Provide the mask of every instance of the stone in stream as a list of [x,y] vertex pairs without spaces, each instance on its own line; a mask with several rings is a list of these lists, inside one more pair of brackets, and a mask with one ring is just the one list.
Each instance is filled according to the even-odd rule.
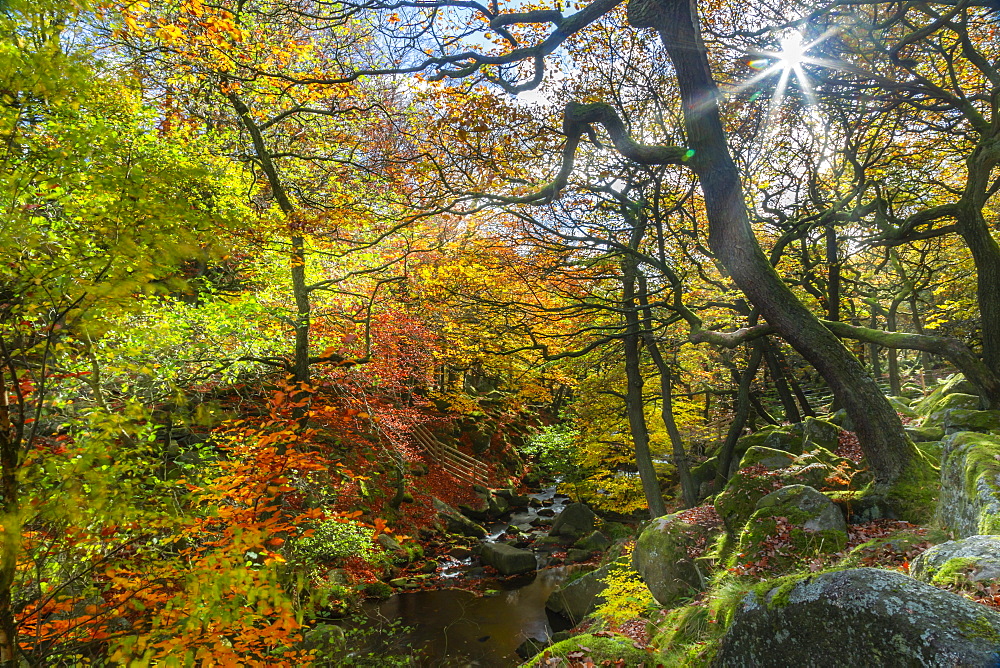
[[434,508],[438,514],[438,518],[448,532],[474,537],[481,538],[487,536],[487,531],[481,526],[471,521],[455,509],[436,498],[432,498],[432,503]]
[[566,536],[576,538],[590,533],[594,529],[595,513],[584,503],[573,503],[566,506],[564,510],[556,517],[549,534],[551,536]]
[[817,666],[852,668],[859,665],[884,666],[994,667],[1000,664],[1000,614],[985,606],[895,572],[870,568],[861,568],[805,576],[781,583],[769,591],[753,591],[738,604],[713,665],[720,668],[752,666],[757,667]]
[[[550,610],[562,615],[576,625],[600,605],[605,602],[605,598],[601,595],[607,585],[604,581],[611,569],[612,564],[607,564],[601,568],[590,572],[561,586],[549,596],[546,602],[546,607]],[[616,567],[620,567],[627,562],[627,558],[621,558]]]
[[528,550],[519,549],[503,543],[483,543],[480,548],[480,556],[483,563],[492,566],[503,575],[514,575],[532,572],[538,568],[534,553]]

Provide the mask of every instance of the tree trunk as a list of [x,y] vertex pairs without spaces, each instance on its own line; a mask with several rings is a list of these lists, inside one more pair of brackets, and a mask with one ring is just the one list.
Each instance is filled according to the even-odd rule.
[[15,577],[20,538],[19,493],[17,479],[19,452],[19,440],[11,423],[6,374],[7,367],[0,370],[0,493],[2,497],[2,533],[0,537],[0,668],[15,668],[18,664],[17,658],[18,654],[17,633],[12,602],[12,588]]
[[715,488],[717,492],[722,489],[728,479],[736,444],[743,431],[750,413],[751,404],[750,399],[750,392],[752,383],[757,373],[762,357],[761,348],[754,345],[746,370],[741,374],[733,370],[739,377],[739,381],[736,405],[733,420],[722,448],[718,456]]
[[[899,396],[901,392],[901,384],[899,370],[898,349],[894,347],[887,348],[888,361],[887,365],[889,380],[889,393],[893,396]],[[890,332],[896,332],[898,327],[896,318],[899,304],[899,298],[894,298],[890,305],[887,315],[887,325],[886,329]]]
[[700,179],[709,223],[709,244],[716,257],[730,273],[737,286],[760,311],[763,317],[822,375],[856,425],[859,440],[878,485],[887,487],[897,480],[918,452],[907,438],[900,419],[870,376],[841,342],[795,296],[766,259],[750,227],[739,172],[730,155],[717,104],[720,94],[712,75],[698,25],[694,0],[629,0],[628,21],[635,27],[657,29],[676,70],[689,147],[689,163]]
[[623,339],[626,376],[627,381],[626,400],[627,415],[633,440],[635,459],[651,518],[655,518],[666,514],[666,510],[649,447],[648,431],[644,414],[643,387],[644,381],[641,374],[639,345],[641,325],[635,297],[636,269],[635,260],[631,257],[627,257],[622,260],[623,277],[623,310],[625,314],[626,328]]
[[638,299],[643,311],[644,328],[643,335],[650,356],[657,368],[660,377],[661,417],[667,430],[671,445],[673,462],[677,470],[681,488],[681,494],[685,507],[689,508],[697,506],[698,493],[691,475],[687,453],[672,410],[672,392],[671,371],[652,333],[652,311],[648,302],[648,290],[644,278],[640,273],[639,278],[640,293]]
[[786,422],[797,423],[801,421],[801,417],[781,367],[774,352],[774,344],[768,337],[763,344],[763,351],[765,362],[784,410],[784,418]]

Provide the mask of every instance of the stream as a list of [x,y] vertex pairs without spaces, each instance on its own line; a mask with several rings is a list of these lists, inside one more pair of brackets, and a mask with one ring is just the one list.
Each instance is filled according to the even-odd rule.
[[[365,603],[362,609],[367,631],[395,626],[397,630],[370,633],[372,644],[367,647],[351,648],[360,653],[370,652],[410,656],[416,666],[504,668],[517,665],[522,661],[515,653],[516,648],[527,638],[548,639],[554,632],[570,628],[570,622],[544,608],[547,598],[576,566],[559,566],[544,568],[547,556],[536,553],[540,569],[535,574],[503,579],[487,578],[485,583],[496,592],[492,595],[480,596],[462,589],[450,588],[397,593],[383,601]],[[483,541],[498,541],[509,526],[518,526],[524,531],[539,535],[547,533],[552,517],[561,511],[566,501],[564,496],[556,494],[554,486],[530,496],[543,506],[514,512],[506,522],[494,523],[487,527],[489,534]],[[471,558],[459,559],[448,558],[442,561],[439,575],[442,580],[465,578],[483,578],[482,569],[473,565]]]

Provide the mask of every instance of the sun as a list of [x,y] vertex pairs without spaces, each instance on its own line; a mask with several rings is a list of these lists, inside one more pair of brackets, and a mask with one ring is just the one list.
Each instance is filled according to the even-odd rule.
[[807,105],[812,106],[816,105],[817,101],[804,66],[808,64],[828,66],[829,60],[809,56],[809,51],[833,35],[835,31],[830,29],[812,42],[806,42],[804,37],[798,30],[786,34],[779,39],[779,51],[762,50],[754,53],[755,59],[749,62],[750,67],[758,71],[755,75],[732,90],[731,94],[736,95],[770,77],[777,76],[778,80],[772,95],[769,114],[775,113],[784,100],[788,85],[793,76]]

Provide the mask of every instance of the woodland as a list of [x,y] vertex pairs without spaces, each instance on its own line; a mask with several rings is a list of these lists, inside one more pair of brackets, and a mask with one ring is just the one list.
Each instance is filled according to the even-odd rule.
[[[865,638],[830,636],[851,619],[780,633],[752,616],[804,604],[807,589],[841,577],[857,593],[862,578],[905,578],[916,599],[950,610],[894,623],[915,630],[880,665],[996,665],[1000,643],[1000,345],[1000,7],[990,0],[565,0],[0,0],[0,666],[362,666],[421,665],[652,666],[829,665],[841,645],[868,652]],[[509,577],[558,569],[565,598],[575,582],[598,586],[562,632],[515,638],[520,658],[425,657],[398,625],[358,621],[361,609],[433,590],[463,589],[477,600],[514,590]],[[964,556],[930,568],[932,550],[973,538],[992,544],[992,567]],[[954,645],[919,646],[946,620],[965,618]],[[502,560],[531,554],[523,570]]]

